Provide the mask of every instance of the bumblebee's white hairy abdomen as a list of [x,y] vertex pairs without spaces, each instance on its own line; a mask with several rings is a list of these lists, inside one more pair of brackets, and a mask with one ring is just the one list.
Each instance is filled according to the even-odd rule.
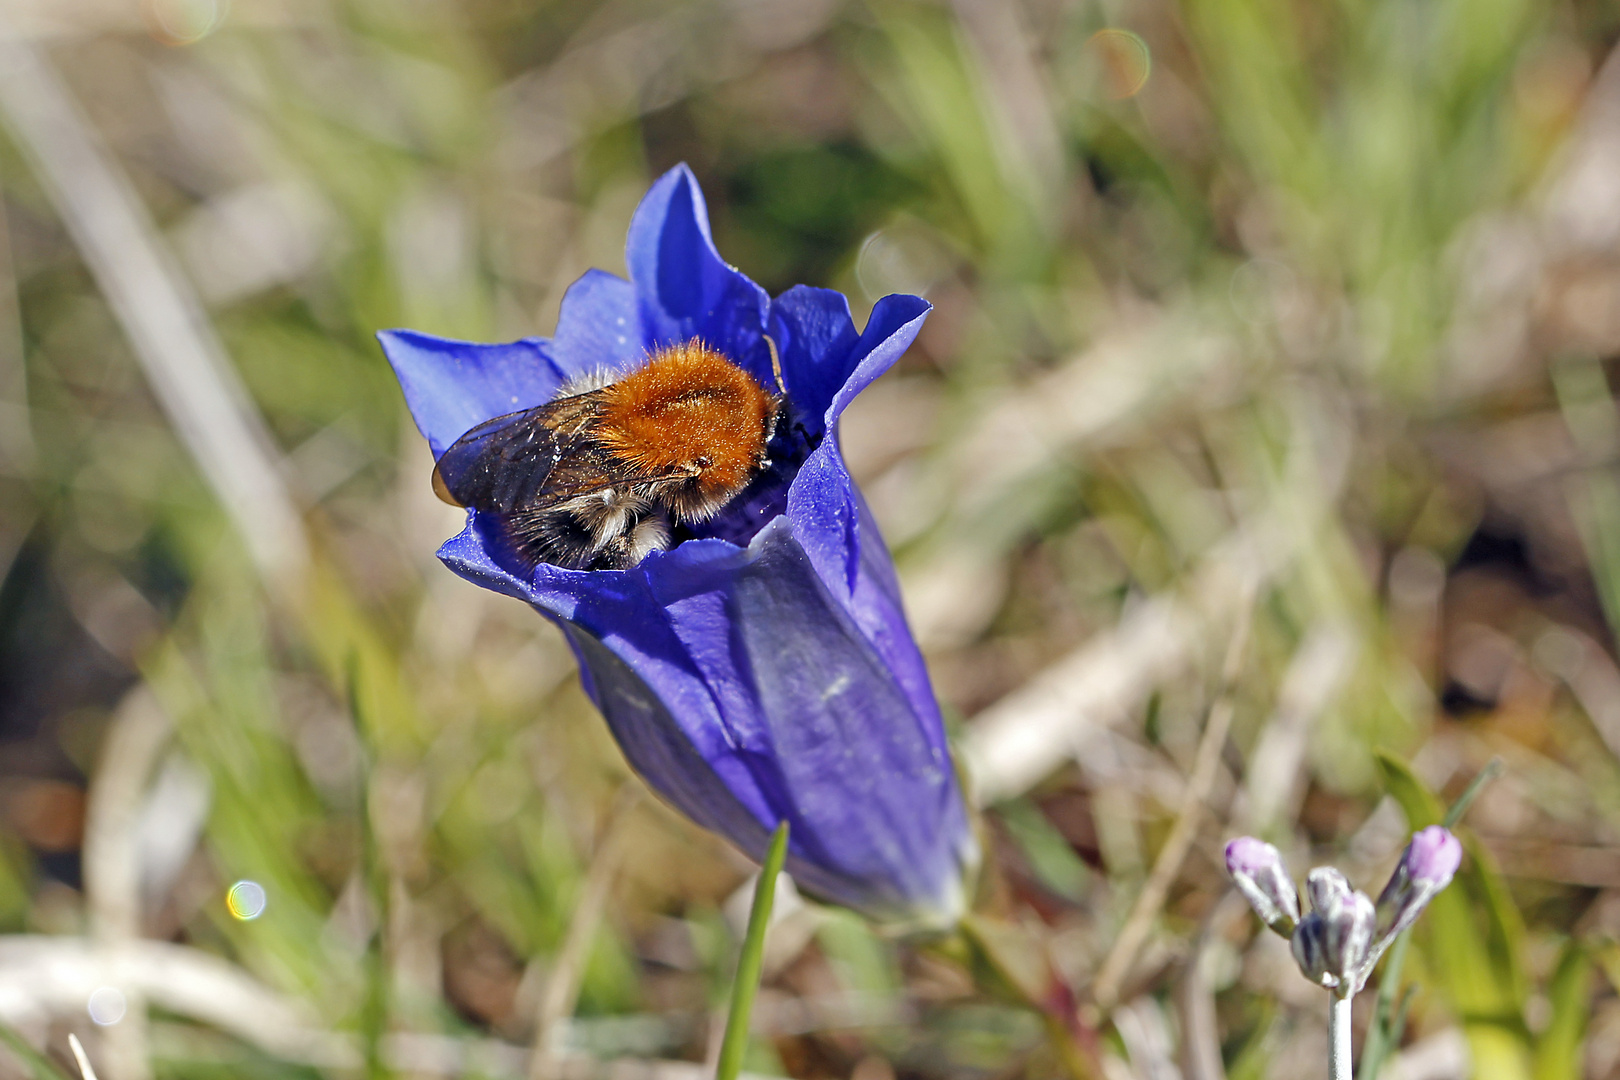
[[600,491],[574,498],[556,508],[557,512],[570,515],[593,536],[595,547],[600,549],[635,527],[638,518],[644,517],[653,508],[653,504],[622,487],[611,487]]
[[625,373],[602,367],[574,377],[563,383],[558,389],[554,400],[577,396],[607,387],[617,382],[624,377]]
[[656,513],[644,519],[631,530],[626,548],[626,557],[628,564],[632,566],[639,562],[654,551],[662,551],[669,548],[671,539],[669,525],[666,517],[660,513]]

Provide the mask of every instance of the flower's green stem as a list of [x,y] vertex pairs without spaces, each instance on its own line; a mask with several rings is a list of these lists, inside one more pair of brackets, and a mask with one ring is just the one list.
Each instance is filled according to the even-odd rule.
[[785,861],[789,827],[784,820],[775,831],[759,876],[735,978],[726,1028],[721,1046],[716,1072],[716,1080],[734,1080],[740,1072],[748,1042],[751,1013],[762,971],[765,940],[773,906],[777,878]]

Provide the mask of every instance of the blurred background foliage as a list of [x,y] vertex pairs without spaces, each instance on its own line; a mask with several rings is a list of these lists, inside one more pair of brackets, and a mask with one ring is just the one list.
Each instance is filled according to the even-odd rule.
[[[937,0],[6,0],[0,13],[0,1022],[53,1054],[78,1030],[108,1076],[696,1076],[713,1049],[753,868],[639,791],[583,694],[560,636],[529,610],[451,577],[432,552],[460,523],[429,491],[430,460],[371,335],[392,325],[487,341],[550,333],[563,289],[591,266],[623,273],[623,230],[650,178],[684,159],[704,183],[721,253],[774,292],[800,282],[843,289],[858,315],[888,291],[924,293],[936,307],[916,347],[849,411],[844,449],[885,531],[984,821],[978,924],[965,938],[921,942],[791,898],[777,905],[751,1068],[792,1077],[1297,1077],[1322,1071],[1326,1005],[1226,893],[1218,848],[1236,830],[1266,835],[1303,868],[1331,858],[1374,889],[1406,839],[1494,755],[1507,767],[1470,814],[1470,868],[1414,942],[1410,1022],[1388,1077],[1620,1077],[1620,496],[1614,375],[1620,320],[1620,8],[1587,0]],[[263,887],[262,914],[235,918],[226,890],[243,879]],[[4,1075],[49,1075],[20,1052],[0,1059]]]

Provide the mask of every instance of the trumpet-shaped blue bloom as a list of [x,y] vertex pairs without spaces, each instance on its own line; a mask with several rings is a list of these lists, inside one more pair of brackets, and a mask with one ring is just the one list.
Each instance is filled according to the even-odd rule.
[[699,338],[749,371],[765,387],[777,386],[767,334],[778,347],[788,410],[771,445],[772,466],[711,521],[687,528],[680,543],[625,570],[574,571],[542,563],[530,570],[506,552],[499,523],[470,510],[465,530],[441,547],[440,559],[470,581],[526,601],[561,627],[581,664],[582,678],[630,763],[659,793],[692,819],[760,859],[779,820],[791,823],[788,868],[806,891],[878,917],[947,921],[962,909],[963,874],[977,855],[927,672],[906,623],[890,557],[839,453],[836,421],[855,395],[896,361],[917,335],[930,306],[917,296],[885,296],[858,333],[842,294],[799,286],[774,299],[717,255],[698,183],[684,165],[657,180],[634,215],[626,244],[630,281],[592,270],[566,292],[555,337],[486,346],[395,330],[379,335],[418,426],[437,457],[460,436],[486,419],[547,402],[570,379],[602,369],[632,369],[655,348]]

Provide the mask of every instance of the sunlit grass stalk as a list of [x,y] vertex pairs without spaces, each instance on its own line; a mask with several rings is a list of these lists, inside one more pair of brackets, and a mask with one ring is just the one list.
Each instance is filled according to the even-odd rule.
[[784,820],[775,830],[759,876],[735,977],[726,1025],[717,1064],[716,1080],[734,1080],[739,1074],[748,1044],[751,1014],[762,971],[765,941],[774,902],[776,881],[785,861],[789,829],[788,823]]
[[68,1035],[70,1048],[80,1069],[83,1080],[99,1080],[78,1037],[71,1033]]

